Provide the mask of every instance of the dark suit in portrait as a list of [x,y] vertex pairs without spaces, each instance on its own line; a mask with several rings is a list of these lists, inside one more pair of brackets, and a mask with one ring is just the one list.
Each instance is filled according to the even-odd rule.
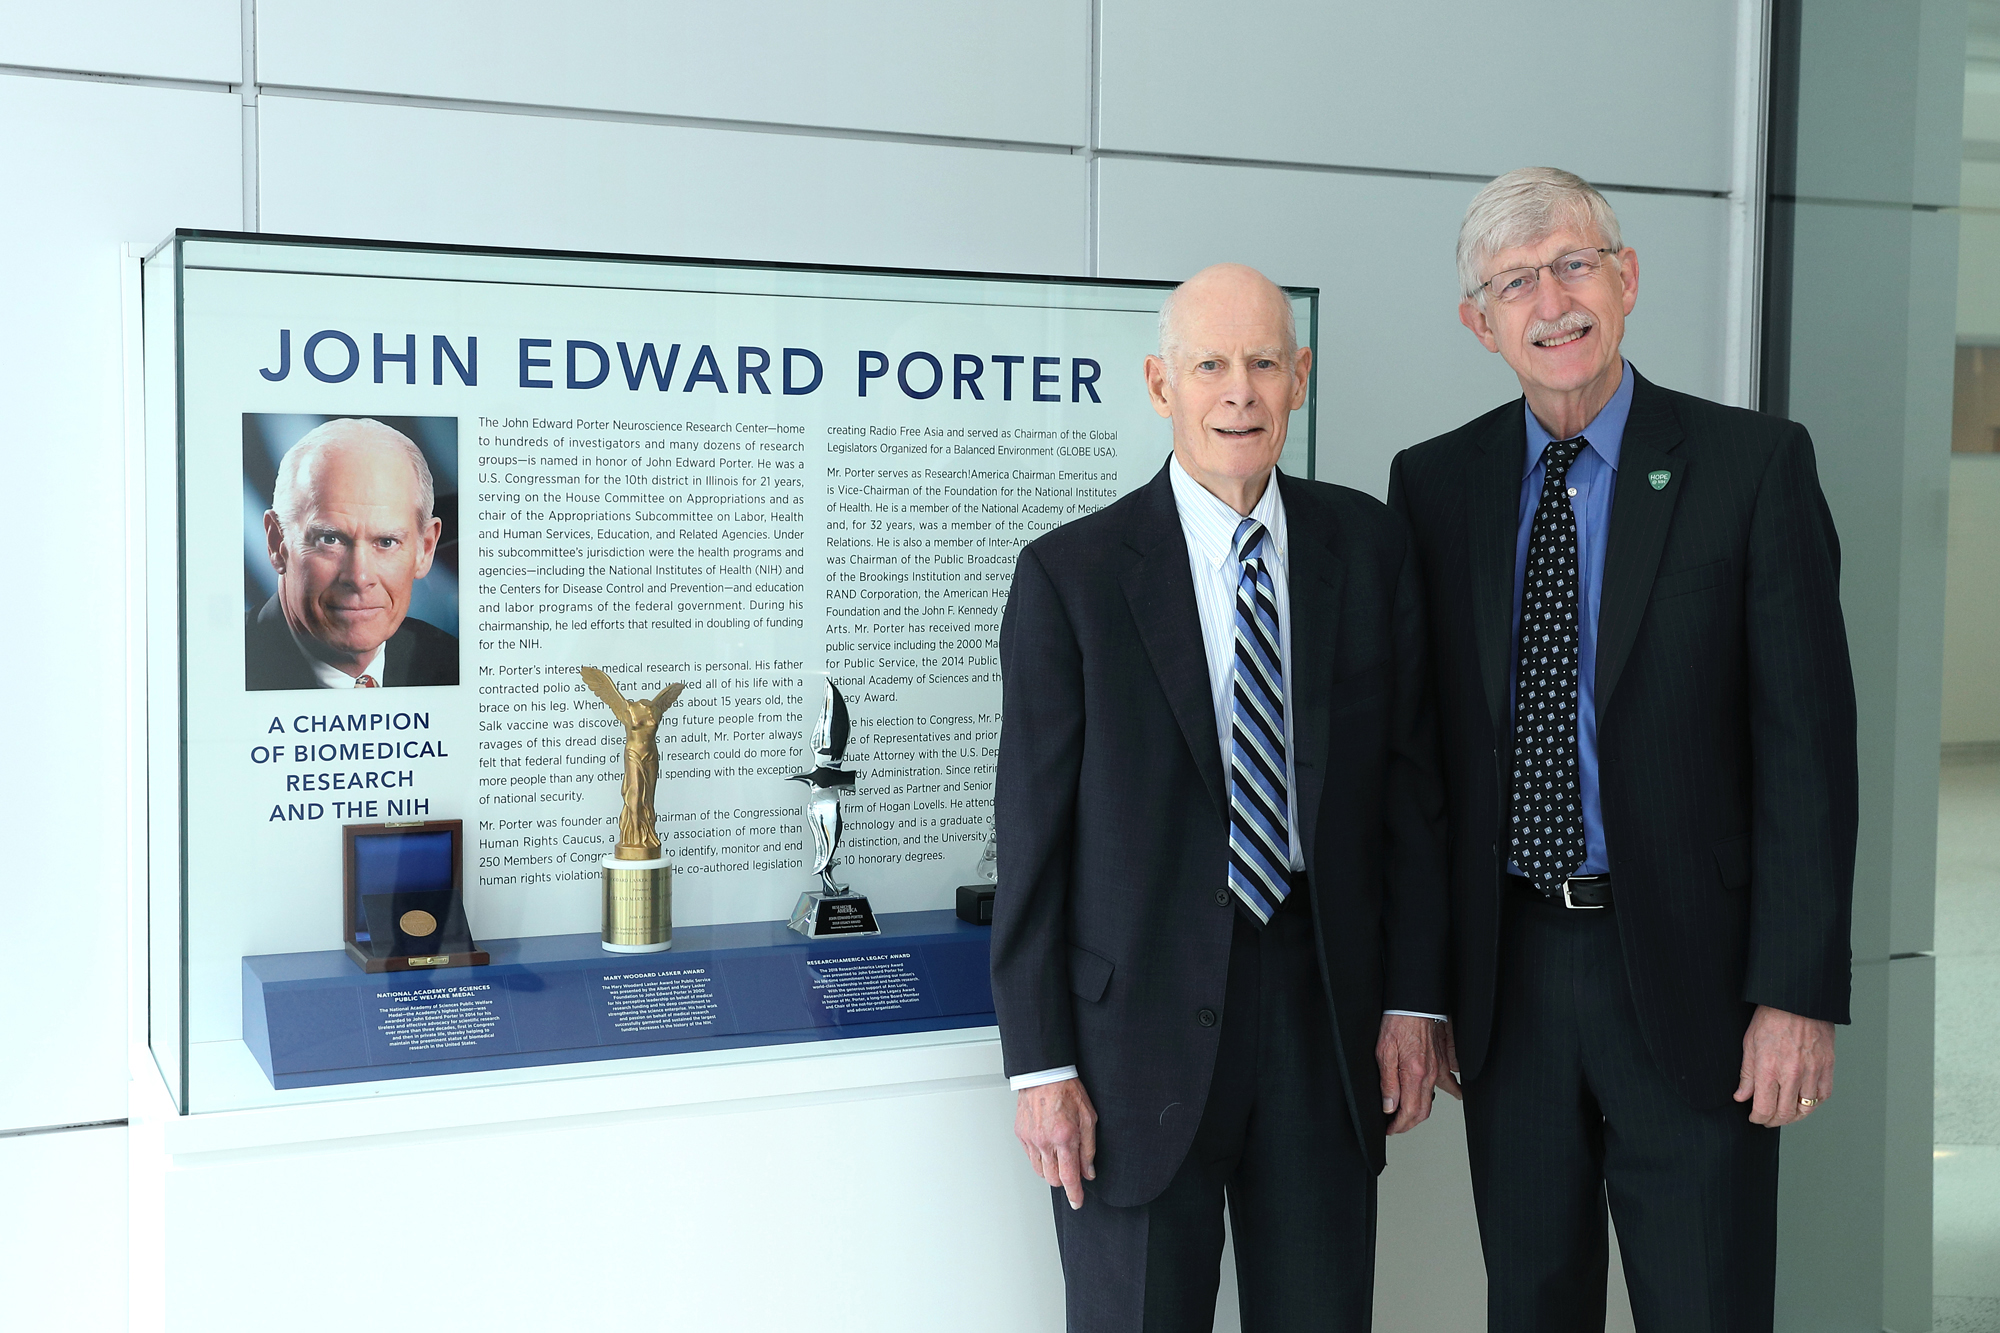
[[[1593,666],[1595,782],[1607,889],[1580,879],[1578,894],[1609,897],[1608,908],[1570,907],[1509,873],[1520,574],[1532,490],[1529,416],[1520,398],[1398,456],[1389,499],[1410,524],[1425,587],[1448,796],[1455,1030],[1495,1328],[1552,1333],[1603,1327],[1606,1196],[1642,1329],[1769,1329],[1774,1265],[1778,1131],[1751,1124],[1735,1095],[1746,1063],[1745,1035],[1759,1006],[1834,1024],[1848,1021],[1850,903],[1857,815],[1854,695],[1838,595],[1839,546],[1802,426],[1657,387],[1625,366],[1630,391],[1580,434],[1601,441],[1604,416],[1629,408],[1608,491]],[[1591,561],[1585,550],[1585,609],[1589,615]]]
[[[287,625],[278,597],[274,594],[259,610],[245,619],[246,689],[251,691],[323,688]],[[456,685],[459,681],[458,640],[447,632],[414,617],[405,617],[386,645],[382,686]]]

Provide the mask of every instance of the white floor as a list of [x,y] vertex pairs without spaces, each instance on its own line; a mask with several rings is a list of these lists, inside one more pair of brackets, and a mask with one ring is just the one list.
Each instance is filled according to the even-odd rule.
[[2000,1333],[2000,1045],[1994,1040],[2000,1023],[2000,746],[1947,754],[1941,771],[1936,939],[1937,967],[1934,1245],[1934,1333]]

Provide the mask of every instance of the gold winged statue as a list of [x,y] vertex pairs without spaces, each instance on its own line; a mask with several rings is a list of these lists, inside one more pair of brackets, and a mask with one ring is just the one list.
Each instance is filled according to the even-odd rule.
[[670,684],[651,700],[627,700],[604,672],[592,667],[581,667],[581,675],[589,687],[612,711],[626,729],[619,838],[615,851],[616,860],[649,861],[659,859],[661,846],[655,826],[655,794],[659,771],[659,754],[655,736],[662,717],[684,690],[684,683]]

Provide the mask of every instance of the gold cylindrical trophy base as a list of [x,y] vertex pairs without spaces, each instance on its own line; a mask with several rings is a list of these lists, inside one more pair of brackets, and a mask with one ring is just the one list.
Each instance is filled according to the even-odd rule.
[[669,950],[672,942],[672,872],[668,860],[634,861],[603,857],[603,920],[601,942],[605,951],[625,953],[648,953]]

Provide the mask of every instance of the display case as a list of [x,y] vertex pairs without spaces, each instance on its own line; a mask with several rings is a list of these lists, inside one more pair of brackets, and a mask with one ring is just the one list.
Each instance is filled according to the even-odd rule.
[[[434,1087],[769,1057],[825,1041],[939,1042],[991,1035],[985,916],[956,906],[983,879],[999,725],[998,626],[1021,544],[1139,486],[1164,463],[1171,441],[1144,388],[1164,283],[768,265],[181,232],[144,262],[151,1050],[182,1113]],[[806,891],[864,894],[879,934],[810,936],[785,927]],[[620,952],[608,921],[614,876],[643,872],[671,926]],[[829,770],[820,716],[832,681],[852,728]],[[581,674],[598,667],[627,701],[666,700],[642,729]],[[1312,399],[1294,424],[1285,467],[1311,473]],[[1302,342],[1311,341],[1317,295],[1292,292]]]

